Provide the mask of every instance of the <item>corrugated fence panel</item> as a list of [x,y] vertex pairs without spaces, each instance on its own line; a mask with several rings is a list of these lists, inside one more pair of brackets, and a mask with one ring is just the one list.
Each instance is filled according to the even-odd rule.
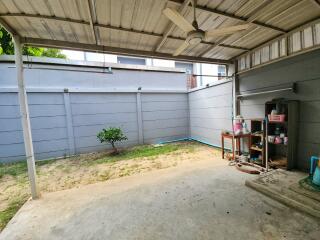
[[258,89],[273,88],[281,88],[281,84],[285,84],[297,82],[297,94],[290,92],[285,92],[256,96],[245,99],[240,102],[240,108],[241,114],[246,118],[264,118],[264,103],[275,98],[283,98],[295,100],[300,100],[300,112],[298,144],[298,168],[307,170],[309,166],[310,155],[319,155],[320,133],[320,51],[319,50],[305,54],[258,69],[247,72],[240,75],[240,92],[253,91],[261,91]]
[[188,116],[188,95],[183,93],[166,93],[162,94],[142,94],[141,98],[144,142],[147,143],[158,143],[164,141],[168,141],[185,138],[189,137]]
[[[226,83],[195,91],[190,93],[189,96],[190,122],[190,134],[191,138],[211,144],[217,146],[221,147],[221,130],[232,130],[232,82],[226,82]],[[226,147],[230,147],[230,143],[226,141]]]
[[70,98],[72,114],[76,153],[80,153],[93,151],[97,151],[110,148],[110,146],[106,144],[101,144],[98,140],[96,136],[101,129],[111,127],[120,127],[129,140],[117,145],[122,146],[129,146],[138,144],[137,106],[136,101],[136,93],[70,93]]

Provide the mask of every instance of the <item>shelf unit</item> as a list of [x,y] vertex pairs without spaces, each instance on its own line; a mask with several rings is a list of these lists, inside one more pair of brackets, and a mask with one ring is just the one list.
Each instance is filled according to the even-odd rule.
[[[265,104],[266,128],[265,140],[266,144],[266,168],[281,168],[289,170],[296,166],[297,151],[296,153],[297,146],[297,142],[299,110],[299,101],[293,100],[273,100]],[[267,117],[274,108],[280,114],[285,114],[286,116],[284,122],[277,122],[269,121]],[[269,142],[269,136],[280,137],[280,134],[284,134],[288,139],[287,144],[284,144],[284,138],[281,139],[282,143]]]
[[266,166],[265,155],[265,123],[264,119],[251,119],[251,145],[249,150],[250,154],[250,160],[251,162],[261,166],[264,167]]

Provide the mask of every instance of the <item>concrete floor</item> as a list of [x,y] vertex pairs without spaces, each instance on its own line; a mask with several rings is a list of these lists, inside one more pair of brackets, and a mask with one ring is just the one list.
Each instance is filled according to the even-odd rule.
[[46,194],[40,200],[27,202],[0,235],[1,240],[71,239],[106,239],[110,240],[133,239],[181,239],[185,240],[206,239],[213,239],[217,240],[228,239],[246,240],[255,239],[305,239],[319,239],[320,233],[320,222],[316,220],[293,210],[245,186],[244,181],[252,176],[238,171],[233,167],[228,167],[225,161],[218,164],[213,161],[200,161],[195,163],[156,171],[141,175],[132,176],[101,183],[85,186],[81,188]]

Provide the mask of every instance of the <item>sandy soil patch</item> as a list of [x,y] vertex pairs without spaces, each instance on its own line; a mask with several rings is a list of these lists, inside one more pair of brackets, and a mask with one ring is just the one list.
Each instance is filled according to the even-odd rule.
[[[183,163],[195,163],[198,161],[211,159],[221,163],[221,154],[220,150],[209,147],[205,145],[192,142],[186,142],[184,143],[177,143],[173,146],[178,146],[177,149],[167,153],[159,153],[158,155],[143,157],[135,157],[127,159],[121,159],[121,157],[115,160],[99,161],[108,156],[108,153],[96,153],[84,154],[70,158],[57,160],[38,166],[37,165],[38,181],[41,192],[52,192],[81,186],[97,182],[150,171],[160,169],[178,166]],[[10,209],[11,205],[18,204],[22,204],[30,197],[27,173],[25,172],[16,176],[4,175],[0,180],[0,214]],[[0,223],[0,231],[4,226]]]

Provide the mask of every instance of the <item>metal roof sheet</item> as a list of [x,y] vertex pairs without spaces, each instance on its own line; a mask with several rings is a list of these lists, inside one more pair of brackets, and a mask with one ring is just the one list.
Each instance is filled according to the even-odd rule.
[[[97,51],[101,51],[133,55],[152,56],[162,58],[173,58],[172,53],[176,50],[186,37],[185,33],[175,26],[162,46],[157,48],[161,39],[165,38],[165,34],[171,22],[161,13],[167,6],[179,10],[185,0],[66,0],[0,0],[0,23],[22,37],[24,43],[32,43],[37,45],[62,47]],[[318,0],[288,0],[284,1],[276,0],[198,0],[197,15],[200,29],[205,30],[219,28],[249,22],[252,26],[247,30],[228,36],[210,38],[208,42],[189,47],[178,60],[183,60],[225,63],[247,50],[252,49],[273,38],[315,19],[320,18],[320,5]],[[192,8],[190,4],[183,14],[188,21],[192,22]]]

